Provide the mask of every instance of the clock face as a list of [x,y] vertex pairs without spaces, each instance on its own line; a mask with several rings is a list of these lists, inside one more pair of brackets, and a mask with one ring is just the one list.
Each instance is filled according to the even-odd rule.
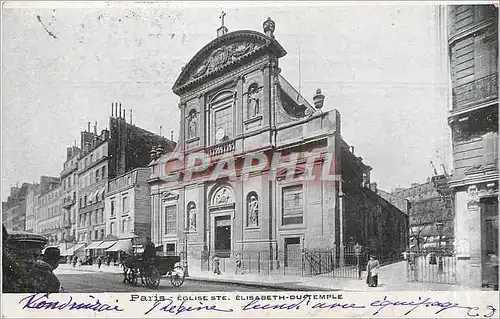
[[225,135],[225,132],[223,128],[220,128],[216,133],[216,140],[220,141],[221,140],[222,140]]

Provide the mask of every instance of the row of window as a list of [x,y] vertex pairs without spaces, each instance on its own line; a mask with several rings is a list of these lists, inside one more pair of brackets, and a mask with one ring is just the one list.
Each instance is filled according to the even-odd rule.
[[[121,223],[119,223],[120,227],[120,232],[121,234],[125,234],[131,231],[131,219],[128,218],[126,219],[121,220]],[[115,236],[119,235],[117,234],[116,221],[115,223],[114,221],[110,223],[110,234],[114,236]]]
[[45,223],[41,224],[38,230],[38,231],[42,233],[53,230],[62,228],[63,226],[63,222],[61,218],[60,220],[49,222],[51,223]]
[[37,201],[36,201],[38,206],[42,206],[50,203],[55,201],[59,199],[61,195],[61,191],[58,189],[42,196],[38,197]]
[[62,188],[63,190],[67,190],[68,189],[72,187],[70,186],[75,186],[77,183],[77,175],[75,172],[75,174],[67,176],[67,177],[63,179],[62,184]]
[[[303,224],[304,206],[303,185],[293,185],[295,186],[283,187],[282,190],[282,225],[286,225]],[[249,192],[246,198],[246,209],[247,213],[246,218],[246,227],[259,227],[259,217],[260,213],[259,208],[259,198],[256,192]],[[177,206],[174,204],[164,206],[165,226],[165,235],[177,234]],[[190,202],[187,206],[186,215],[186,230],[191,231],[196,231],[196,206],[194,202]]]
[[104,229],[99,229],[101,230],[95,230],[94,232],[90,231],[83,233],[79,233],[78,237],[78,241],[83,242],[91,241],[96,240],[104,240],[104,236],[105,232]]
[[89,226],[93,223],[95,224],[99,224],[104,222],[104,208],[89,212],[80,214],[79,215],[78,226],[80,227]]
[[80,170],[86,167],[99,160],[103,157],[106,156],[107,150],[107,144],[105,143],[91,153],[86,155],[83,159],[80,160],[79,164],[79,168]]
[[[128,195],[122,195],[121,202],[122,200],[122,214],[125,214],[129,212],[130,210],[130,201]],[[116,205],[116,199],[112,199],[110,202],[110,212],[111,216],[115,216],[116,212],[117,212]]]
[[86,195],[82,198],[81,196],[79,202],[79,208],[84,207],[91,204],[96,203],[100,201],[104,201],[105,197],[105,193],[103,192],[101,193],[99,192],[94,195],[96,196],[91,198]]
[[89,186],[100,181],[101,180],[106,178],[106,167],[105,165],[101,166],[101,167],[86,173],[80,178],[80,188],[84,188]]

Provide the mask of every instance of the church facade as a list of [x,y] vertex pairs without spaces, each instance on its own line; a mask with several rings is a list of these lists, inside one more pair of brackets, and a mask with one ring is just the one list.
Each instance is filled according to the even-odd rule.
[[[204,253],[223,258],[234,258],[237,251],[256,251],[279,252],[291,255],[304,249],[315,250],[341,249],[355,243],[366,245],[376,242],[369,237],[393,234],[386,246],[395,250],[404,250],[407,239],[407,216],[379,197],[373,201],[374,194],[354,196],[354,193],[370,192],[370,169],[341,138],[340,114],[337,110],[323,111],[324,96],[319,89],[310,103],[295,90],[280,73],[279,59],[287,53],[274,37],[275,23],[269,18],[263,23],[264,33],[246,30],[230,32],[223,26],[218,31],[218,36],[199,51],[182,70],[172,89],[180,98],[179,109],[181,121],[179,139],[176,149],[169,153],[152,149],[150,169],[152,240],[166,254],[180,254],[186,250],[194,262]],[[370,209],[375,214],[388,212],[387,207],[396,222],[390,231],[378,227],[385,219],[369,219],[370,214],[362,209]],[[345,208],[352,206],[351,199],[356,202],[355,214],[360,222],[347,221],[350,217]],[[364,201],[371,201],[373,205],[358,205]]]

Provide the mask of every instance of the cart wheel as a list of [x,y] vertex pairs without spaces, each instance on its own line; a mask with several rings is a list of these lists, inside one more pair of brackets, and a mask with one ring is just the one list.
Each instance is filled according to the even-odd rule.
[[185,277],[185,272],[182,266],[175,266],[171,272],[170,271],[170,276],[171,282],[174,287],[179,287],[183,284]]
[[150,267],[146,269],[146,275],[145,273],[146,280],[146,284],[149,288],[154,289],[158,288],[160,283],[160,274],[157,268],[155,267]]
[[128,276],[127,280],[132,286],[136,286],[138,281],[138,272],[136,269],[132,268],[130,268],[127,274]]

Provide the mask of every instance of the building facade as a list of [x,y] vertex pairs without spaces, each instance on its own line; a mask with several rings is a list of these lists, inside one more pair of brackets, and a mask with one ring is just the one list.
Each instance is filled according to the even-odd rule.
[[[273,256],[290,256],[303,250],[340,249],[357,243],[368,246],[374,231],[390,233],[399,239],[404,235],[404,221],[399,227],[359,230],[351,219],[357,218],[369,227],[363,212],[374,208],[370,205],[349,209],[358,199],[355,194],[364,188],[363,202],[377,207],[381,217],[390,209],[395,220],[407,220],[401,212],[369,190],[369,168],[342,139],[339,111],[322,112],[324,97],[319,89],[313,97],[314,107],[292,87],[280,73],[279,59],[287,53],[276,40],[274,34],[275,23],[269,19],[264,22],[264,34],[253,31],[237,31],[229,33],[223,25],[218,31],[218,36],[199,51],[183,69],[172,90],[180,97],[180,136],[176,149],[171,153],[158,149],[151,150],[151,175],[152,239],[156,245],[161,245],[165,254],[187,252],[188,257],[198,264],[200,255],[208,253],[223,258],[234,258],[236,251],[252,251],[271,252]],[[255,159],[260,169],[254,170]],[[394,247],[388,243],[388,250]],[[384,225],[373,221],[374,225]]]
[[77,208],[78,210],[77,202],[78,180],[78,164],[80,152],[79,148],[73,146],[67,148],[66,160],[63,165],[63,169],[60,175],[62,195],[63,218],[64,236],[65,243],[75,243],[77,240]]
[[[403,189],[396,189],[391,194],[408,201],[409,205],[410,248],[416,248],[418,249],[443,247],[452,248],[454,240],[454,215],[452,198],[447,185],[448,178],[443,175],[438,175],[428,179],[425,183],[412,183],[411,187]],[[436,182],[441,180],[441,184]]]
[[[146,167],[149,162],[149,150],[153,147],[161,147],[171,152],[175,146],[174,142],[136,126],[125,120],[125,109],[121,109],[121,104],[112,103],[111,117],[109,119],[109,130],[105,129],[98,135],[96,122],[92,133],[89,122],[87,131],[81,132],[81,149],[78,163],[77,216],[77,242],[88,244],[83,251],[86,255],[93,256],[102,252],[102,241],[107,240],[111,241],[114,237],[107,232],[106,202],[105,198],[108,191],[108,182],[138,167]],[[134,220],[132,226],[136,225]],[[138,224],[138,229],[142,228]],[[111,231],[111,227],[107,230]]]
[[24,182],[21,187],[11,187],[11,193],[6,202],[2,202],[2,220],[6,228],[10,230],[17,231],[24,231],[26,227],[26,199],[28,191],[30,184]]
[[64,238],[64,233],[62,203],[62,192],[60,184],[56,185],[51,185],[48,190],[43,190],[40,194],[38,200],[37,225],[37,229],[36,233],[46,237],[49,245],[58,245]]
[[455,226],[455,243],[457,251],[457,280],[461,284],[473,287],[489,286],[498,288],[498,269],[490,266],[498,256],[498,9],[493,5],[456,5],[448,7],[448,45],[452,94],[452,108],[449,114],[448,121],[452,132],[453,158],[453,175],[449,183],[454,192]]
[[[150,193],[148,181],[150,174],[149,168],[138,168],[112,179],[109,183],[109,188],[105,200],[105,213],[107,238],[121,242],[115,246],[110,247],[108,251],[116,251],[120,248],[125,251],[129,251],[135,243],[144,243],[147,237],[151,237],[151,218]],[[135,238],[135,242],[131,240]]]
[[34,233],[37,227],[37,222],[36,215],[37,217],[38,208],[37,204],[40,190],[40,184],[31,184],[28,188],[26,199],[26,231]]

